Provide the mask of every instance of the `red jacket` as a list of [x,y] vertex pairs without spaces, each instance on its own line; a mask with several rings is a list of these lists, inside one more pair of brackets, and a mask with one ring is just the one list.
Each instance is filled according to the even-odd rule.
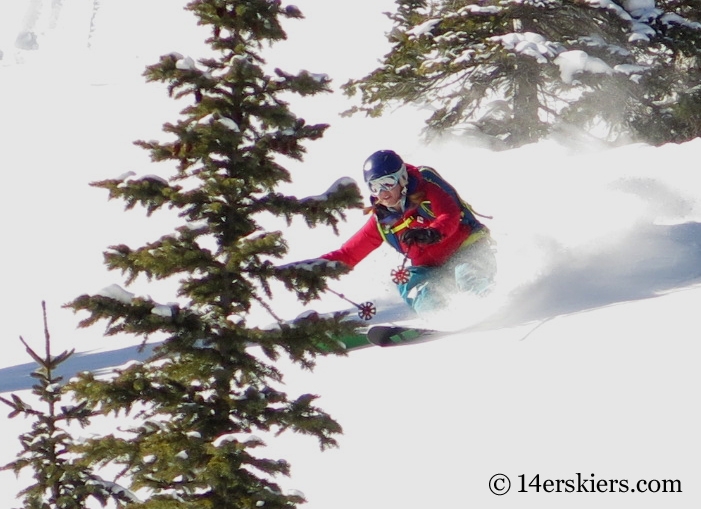
[[[461,207],[440,186],[426,181],[421,175],[416,167],[407,165],[409,177],[406,200],[409,204],[403,213],[393,213],[384,206],[376,204],[376,199],[372,197],[373,214],[363,227],[338,249],[322,256],[326,260],[339,261],[351,267],[355,266],[369,254],[381,245],[385,239],[380,231],[380,222],[383,226],[392,228],[401,227],[396,236],[400,239],[404,228],[400,226],[408,219],[407,228],[434,228],[441,233],[441,241],[428,245],[416,244],[408,246],[399,240],[397,248],[400,252],[407,254],[412,265],[427,266],[439,266],[445,263],[460,247],[472,232],[471,227],[461,222]],[[432,212],[431,216],[421,215],[419,209],[422,203],[428,203]]]

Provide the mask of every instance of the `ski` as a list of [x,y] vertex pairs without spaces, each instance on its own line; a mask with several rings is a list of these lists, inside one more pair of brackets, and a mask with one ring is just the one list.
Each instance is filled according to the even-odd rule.
[[434,340],[445,335],[446,332],[432,329],[402,326],[384,325],[379,325],[375,326],[371,326],[367,332],[367,339],[372,344],[383,347],[397,346],[420,343]]

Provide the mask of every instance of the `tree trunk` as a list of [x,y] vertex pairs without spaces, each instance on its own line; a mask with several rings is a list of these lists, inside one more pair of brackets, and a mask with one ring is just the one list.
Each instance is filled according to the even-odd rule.
[[536,141],[539,137],[540,121],[538,114],[539,106],[537,94],[538,74],[537,64],[531,57],[518,57],[515,69],[513,87],[513,126],[510,144],[515,147]]

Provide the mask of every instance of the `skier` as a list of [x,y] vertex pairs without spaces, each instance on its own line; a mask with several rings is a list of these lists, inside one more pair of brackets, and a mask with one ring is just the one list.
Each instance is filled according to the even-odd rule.
[[341,262],[352,268],[384,242],[389,243],[411,262],[398,282],[398,289],[402,299],[419,314],[429,313],[445,307],[448,295],[455,292],[468,292],[480,296],[486,295],[492,289],[496,272],[496,259],[488,229],[476,219],[469,207],[461,201],[453,189],[429,168],[420,168],[405,163],[400,156],[390,150],[381,150],[372,154],[363,165],[363,177],[371,192],[370,206],[366,211],[373,214],[362,228],[338,249],[321,256],[324,260]]

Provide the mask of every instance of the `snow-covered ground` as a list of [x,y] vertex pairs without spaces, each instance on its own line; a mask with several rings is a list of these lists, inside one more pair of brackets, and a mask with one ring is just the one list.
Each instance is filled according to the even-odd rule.
[[[365,349],[344,358],[322,359],[313,374],[288,370],[289,391],[321,394],[321,406],[339,420],[345,430],[340,449],[319,454],[313,441],[288,436],[270,445],[270,456],[290,459],[294,476],[281,484],[305,492],[309,508],[548,507],[697,507],[701,501],[699,456],[701,447],[697,406],[701,379],[697,365],[700,351],[697,319],[701,290],[701,178],[696,167],[701,140],[656,148],[640,145],[609,149],[575,135],[497,154],[455,139],[424,145],[418,139],[422,115],[404,108],[381,120],[335,117],[347,104],[338,95],[295,101],[294,109],[309,121],[333,124],[324,139],[309,144],[304,163],[289,162],[296,181],[286,189],[299,195],[318,195],[341,176],[359,177],[363,160],[376,149],[393,148],[413,164],[431,164],[453,183],[478,211],[495,216],[489,223],[499,244],[501,297],[481,309],[463,309],[472,329],[436,342],[397,349]],[[159,136],[161,123],[173,120],[178,109],[157,84],[144,85],[140,73],[162,53],[175,51],[198,58],[203,34],[175,0],[15,0],[0,4],[0,118],[4,127],[0,153],[4,182],[0,209],[4,229],[2,312],[3,356],[0,366],[0,389],[25,395],[28,358],[17,336],[40,348],[43,343],[40,301],[46,299],[54,348],[93,352],[79,368],[121,362],[130,339],[102,338],[100,329],[76,330],[77,317],[60,306],[79,295],[122,282],[119,274],[105,272],[101,252],[112,243],[138,245],[166,232],[177,220],[164,213],[147,220],[139,211],[123,212],[122,203],[106,202],[106,192],[89,187],[88,182],[132,171],[138,174],[164,174],[132,140]],[[390,0],[360,0],[340,18],[331,1],[297,0],[308,20],[289,23],[289,40],[272,51],[269,62],[292,72],[302,68],[331,75],[336,86],[371,69],[386,49],[382,32],[388,24],[380,12],[394,8]],[[382,249],[334,287],[353,300],[385,302],[394,297],[389,271],[401,261],[390,249]],[[366,219],[354,210],[338,237],[325,230],[308,230],[300,221],[287,230],[291,261],[309,258],[335,248]],[[20,447],[15,438],[28,423],[0,415],[5,440],[0,462],[9,462]],[[139,282],[128,289],[163,303],[173,299],[171,286]],[[682,493],[639,493],[637,481],[679,480]],[[22,483],[4,471],[0,505],[11,508]],[[495,497],[488,484],[496,473],[510,477],[510,493]],[[290,318],[306,309],[281,293],[275,300]],[[313,307],[321,312],[345,306],[331,294]],[[14,43],[23,32],[33,32],[36,50]],[[599,491],[622,487],[626,480],[628,493],[590,493],[596,481]]]

